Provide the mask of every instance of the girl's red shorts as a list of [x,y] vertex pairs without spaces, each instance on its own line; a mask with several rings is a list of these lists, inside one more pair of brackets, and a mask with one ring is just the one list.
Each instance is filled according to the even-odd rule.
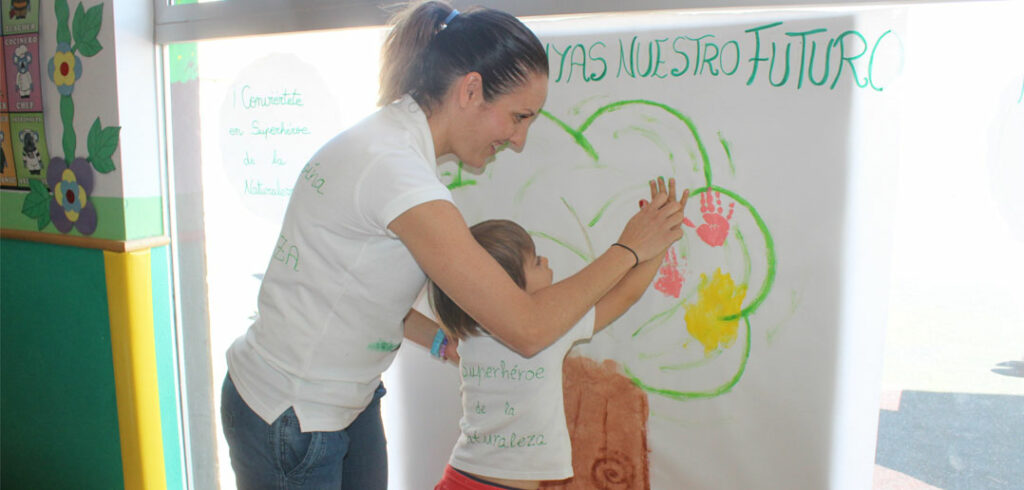
[[449,465],[446,468],[439,483],[435,486],[435,490],[500,490],[512,488],[512,487],[490,484],[480,481],[460,472]]

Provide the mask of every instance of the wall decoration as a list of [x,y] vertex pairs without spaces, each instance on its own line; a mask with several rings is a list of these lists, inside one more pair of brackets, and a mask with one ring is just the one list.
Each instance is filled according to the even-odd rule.
[[0,18],[2,18],[2,32],[4,36],[38,32],[39,18],[39,4],[41,0],[3,0],[0,9]]
[[[22,214],[36,220],[39,231],[52,222],[59,232],[67,233],[74,229],[84,235],[91,235],[97,227],[97,212],[90,198],[95,178],[93,172],[108,173],[116,169],[111,157],[118,147],[120,126],[104,127],[98,117],[93,122],[86,138],[87,157],[77,155],[78,139],[74,125],[75,112],[74,91],[76,84],[86,73],[81,59],[96,56],[103,48],[97,37],[102,28],[103,3],[87,8],[79,2],[72,17],[67,0],[54,0],[54,11],[57,21],[56,50],[46,63],[46,74],[49,81],[55,85],[59,95],[59,111],[63,132],[60,146],[64,155],[50,158],[49,167],[42,173],[46,180],[28,180],[30,190],[23,203]],[[19,129],[12,122],[12,131]]]
[[[903,51],[890,19],[854,24],[849,17],[766,19],[755,14],[730,16],[717,22],[681,13],[661,16],[603,16],[562,29],[536,26],[549,55],[548,96],[522,152],[502,151],[482,173],[466,177],[456,161],[439,168],[468,224],[496,217],[516,220],[530,232],[558,278],[569,276],[599,256],[619,235],[654,177],[672,177],[690,193],[681,240],[668,249],[654,282],[636,305],[588,342],[578,344],[565,362],[566,412],[573,441],[575,478],[547,485],[556,488],[826,488],[829,480],[829,464],[805,463],[832,453],[829,440],[815,436],[840,424],[826,403],[848,384],[833,368],[843,328],[837,296],[849,276],[842,271],[843,225],[861,209],[850,209],[851,169],[876,168],[852,148],[887,148],[891,142],[866,129],[864,114],[881,117],[871,106],[890,91]],[[781,440],[788,440],[786,451],[776,450]]]
[[18,188],[28,188],[31,181],[40,182],[44,181],[45,171],[49,164],[49,158],[42,113],[36,112],[29,112],[23,113],[13,112],[8,114],[14,166],[18,176],[17,183]]
[[15,161],[13,157],[13,147],[9,119],[9,114],[6,112],[0,112],[0,152],[0,186],[5,187],[15,187],[17,184],[17,176],[15,168]]
[[0,63],[0,121],[0,145],[3,149],[3,158],[0,162],[0,186],[5,188],[30,189],[30,179],[42,183],[49,160],[45,146],[46,140],[42,123],[42,85],[39,55],[39,45],[38,0],[4,0],[0,18],[3,33],[2,56]]

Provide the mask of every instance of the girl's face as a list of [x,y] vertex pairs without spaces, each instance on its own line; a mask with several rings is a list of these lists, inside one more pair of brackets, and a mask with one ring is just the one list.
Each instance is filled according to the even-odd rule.
[[524,257],[524,274],[526,282],[526,292],[530,293],[551,285],[553,281],[553,273],[548,264],[548,259],[543,256],[538,256],[533,253],[527,253]]
[[532,74],[524,84],[512,92],[496,97],[492,102],[480,101],[462,122],[462,131],[452,140],[453,151],[464,164],[481,170],[493,158],[496,153],[508,145],[518,152],[525,146],[528,128],[537,117],[546,100],[547,90],[547,76]]

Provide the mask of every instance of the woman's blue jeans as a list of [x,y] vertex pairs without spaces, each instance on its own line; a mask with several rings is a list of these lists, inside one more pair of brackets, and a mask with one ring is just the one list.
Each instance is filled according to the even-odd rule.
[[386,442],[380,415],[380,399],[386,391],[381,383],[372,401],[360,415],[345,429],[332,432],[301,432],[294,410],[290,408],[269,425],[253,412],[240,396],[228,374],[222,388],[221,414],[225,435],[229,445],[231,463],[239,490],[331,489],[348,490],[387,490],[387,465]]

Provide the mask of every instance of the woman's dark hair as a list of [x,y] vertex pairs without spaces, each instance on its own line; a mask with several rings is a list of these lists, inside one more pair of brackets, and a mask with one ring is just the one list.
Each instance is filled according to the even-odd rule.
[[[524,257],[535,255],[534,243],[527,231],[513,221],[496,219],[484,221],[470,227],[471,234],[478,242],[504,269],[519,287],[525,289],[526,281],[524,270]],[[429,298],[435,313],[442,324],[451,334],[461,339],[473,335],[479,335],[481,328],[478,323],[466,313],[442,290],[431,281],[429,289]]]
[[410,5],[391,18],[393,26],[383,46],[378,105],[383,106],[409,93],[428,114],[440,103],[455,79],[471,72],[480,73],[482,80],[484,100],[491,101],[496,97],[511,92],[526,82],[531,74],[548,75],[548,60],[546,52],[536,35],[512,15],[493,9],[474,7],[457,14],[445,25],[446,20],[454,9],[446,2],[434,0]]

